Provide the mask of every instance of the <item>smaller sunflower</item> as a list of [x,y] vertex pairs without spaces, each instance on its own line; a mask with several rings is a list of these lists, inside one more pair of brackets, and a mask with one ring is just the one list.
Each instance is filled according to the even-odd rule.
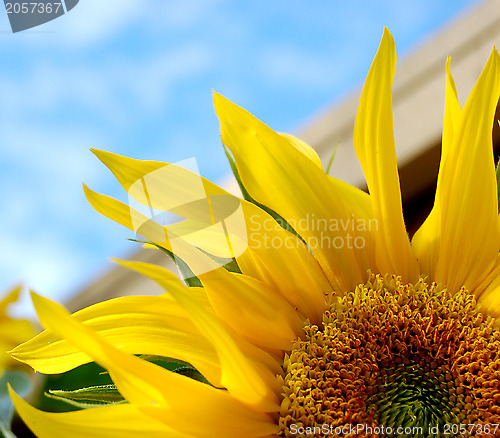
[[13,359],[7,352],[9,350],[23,342],[33,337],[36,333],[32,324],[27,319],[17,319],[13,318],[8,315],[8,307],[12,304],[18,301],[22,287],[18,286],[11,289],[0,302],[0,375],[6,370],[18,368],[22,366],[19,361]]

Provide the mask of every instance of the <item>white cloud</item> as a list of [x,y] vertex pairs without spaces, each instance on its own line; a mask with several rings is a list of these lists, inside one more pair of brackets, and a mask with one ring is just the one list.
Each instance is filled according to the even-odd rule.
[[210,47],[194,43],[161,53],[150,53],[139,59],[116,57],[89,65],[85,63],[73,64],[60,64],[47,60],[41,60],[28,71],[16,76],[4,73],[0,78],[0,93],[4,106],[9,108],[8,118],[13,126],[20,125],[15,118],[23,119],[27,112],[38,112],[42,115],[63,109],[67,111],[71,108],[88,110],[113,123],[124,124],[131,122],[127,118],[128,108],[139,109],[145,114],[160,111],[171,102],[170,93],[185,80],[197,76],[202,76],[214,62]]
[[101,45],[127,31],[133,26],[138,32],[155,34],[167,31],[178,31],[179,29],[196,27],[196,23],[201,23],[215,16],[215,6],[219,4],[221,0],[185,0],[181,2],[166,2],[162,0],[150,0],[146,2],[142,0],[81,0],[76,7],[63,16],[43,25],[39,31],[55,33],[54,37],[42,38],[38,35],[35,41],[27,39],[26,43],[70,48],[76,50],[84,48],[93,49],[97,43]]
[[[112,149],[116,138],[110,139],[110,133],[119,131],[118,127],[128,128],[133,114],[140,113],[145,116],[162,112],[174,103],[173,94],[183,83],[205,73],[213,63],[213,55],[209,46],[203,42],[185,42],[167,50],[156,46],[134,56],[123,50],[100,57],[48,55],[44,57],[38,53],[16,72],[4,67],[0,71],[0,89],[2,112],[0,123],[0,197],[3,203],[0,218],[0,239],[3,249],[0,253],[0,276],[4,286],[20,280],[44,294],[59,298],[81,281],[85,263],[89,265],[90,254],[102,254],[102,250],[89,247],[84,238],[93,234],[92,223],[104,223],[97,213],[92,213],[84,197],[81,185],[82,180],[94,187],[99,185],[101,176],[108,176],[88,149],[92,147]],[[104,19],[95,25],[95,34],[88,38],[74,30],[56,31],[68,38],[66,43],[92,44],[92,38],[109,38],[129,23],[134,6],[119,0],[129,12],[123,12],[113,29],[105,29]],[[119,225],[113,225],[113,232],[105,235],[106,225],[95,231],[102,241],[111,241],[114,232],[123,237],[124,232]],[[36,46],[29,34],[18,47],[30,45],[30,49],[22,52],[27,58]],[[83,1],[60,22],[76,14],[88,0]],[[111,5],[105,5],[106,15],[111,22]],[[113,246],[128,246],[123,238]],[[91,26],[80,31],[92,34]]]
[[[45,295],[61,301],[67,291],[71,289],[76,280],[82,274],[81,269],[84,264],[83,254],[73,250],[64,238],[55,234],[53,229],[48,228],[44,234],[40,228],[36,230],[32,226],[20,234],[16,233],[2,234],[2,250],[0,254],[0,274],[3,279],[3,283],[21,283],[34,290]],[[30,314],[29,301],[25,299],[23,308],[18,309],[18,313]],[[38,231],[34,234],[30,232]]]
[[59,35],[63,43],[74,48],[93,45],[97,43],[102,44],[108,39],[123,31],[125,28],[134,23],[138,15],[141,15],[144,8],[147,3],[140,0],[81,0],[74,9],[70,11],[64,16],[55,20],[47,25]]
[[[146,26],[153,26],[157,29],[176,31],[183,28],[194,29],[199,25],[214,19],[217,14],[217,6],[224,2],[220,0],[190,0],[167,2],[162,2],[161,0],[155,3],[151,2],[148,3],[149,7],[143,7],[143,13],[141,19],[143,19]],[[150,4],[154,4],[153,8]]]
[[[128,67],[119,79],[123,84],[129,88],[134,97],[144,109],[151,111],[158,111],[167,102],[170,91],[180,82],[196,75],[201,76],[208,71],[214,60],[211,48],[204,44],[187,44],[167,53],[162,53],[149,60],[144,64],[139,63]],[[121,68],[118,66],[117,71]]]
[[343,65],[336,60],[331,59],[326,54],[320,55],[303,51],[293,46],[281,45],[275,45],[266,49],[260,62],[261,72],[264,76],[284,88],[296,87],[298,86],[304,89],[319,90],[338,81],[339,75],[343,73],[342,69]]

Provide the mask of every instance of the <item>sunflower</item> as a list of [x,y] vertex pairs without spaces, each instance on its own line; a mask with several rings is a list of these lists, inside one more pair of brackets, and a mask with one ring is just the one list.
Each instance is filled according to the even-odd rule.
[[0,376],[8,369],[18,368],[22,366],[18,361],[14,360],[8,355],[6,351],[34,336],[35,332],[34,328],[28,320],[22,319],[15,319],[9,316],[8,311],[8,307],[12,304],[18,301],[22,287],[18,286],[9,290],[5,296],[0,301]]
[[[12,356],[43,373],[61,373],[93,360],[107,369],[125,403],[107,405],[69,413],[40,412],[12,393],[19,414],[39,437],[157,437],[381,436],[402,433],[413,436],[465,435],[500,435],[500,334],[496,318],[500,310],[500,227],[491,131],[500,91],[500,58],[494,49],[463,109],[459,103],[448,60],[442,154],[434,207],[410,245],[403,218],[392,121],[392,84],[397,56],[391,34],[385,30],[362,92],[355,124],[355,149],[367,180],[368,194],[326,174],[314,149],[295,137],[275,132],[244,110],[215,93],[215,109],[220,120],[222,140],[245,199],[237,198],[201,177],[174,164],[136,160],[101,151],[94,151],[133,199],[150,210],[149,214],[85,188],[86,196],[96,210],[143,236],[148,245],[160,248],[175,259],[184,276],[185,284],[164,267],[141,262],[118,262],[158,282],[168,293],[159,296],[123,297],[94,305],[71,315],[57,304],[33,293],[33,300],[45,331],[11,351]],[[177,359],[199,371],[205,381],[163,369],[142,355]],[[154,219],[157,211],[171,211],[187,220],[167,227]]]

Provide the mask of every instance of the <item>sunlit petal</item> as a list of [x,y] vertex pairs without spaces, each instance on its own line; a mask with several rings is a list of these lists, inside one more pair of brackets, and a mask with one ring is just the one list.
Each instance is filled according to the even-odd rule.
[[[123,351],[133,354],[148,354],[176,358],[189,363],[199,370],[213,384],[220,387],[220,366],[217,354],[213,347],[192,324],[191,320],[182,307],[175,301],[166,297],[139,296],[118,298],[94,305],[75,313],[73,318],[93,330],[108,342]],[[12,350],[10,354],[18,360],[25,362],[38,371],[47,374],[62,373],[93,360],[91,356],[63,337],[52,331],[48,330]],[[191,293],[195,292],[194,288],[190,288]]]
[[378,231],[376,235],[376,264],[379,272],[400,274],[405,281],[415,281],[419,274],[418,264],[412,252],[404,223],[394,140],[392,108],[392,85],[396,64],[396,53],[393,38],[386,28],[380,46],[367,77],[361,96],[355,123],[354,140],[355,150],[364,172],[373,205],[374,216],[378,222]]
[[446,284],[452,290],[457,292],[463,285],[473,293],[492,268],[500,248],[500,224],[498,219],[497,188],[491,134],[495,111],[500,93],[500,62],[498,53],[494,50],[467,101],[462,112],[460,112],[451,76],[448,69],[448,94],[443,142],[444,151],[441,163],[436,192],[435,204],[431,215],[424,227],[415,237],[414,244],[421,263],[433,280]]
[[351,243],[358,237],[366,242],[362,250],[369,254],[368,248],[372,243],[370,233],[366,230],[361,231],[355,225],[359,218],[343,201],[343,195],[313,160],[297,148],[295,140],[287,138],[275,132],[243,109],[216,93],[214,97],[215,108],[220,121],[222,141],[232,153],[240,176],[245,187],[254,199],[270,208],[284,218],[304,240],[315,256],[329,281],[338,292],[349,290],[364,279],[369,265],[359,265],[363,258],[356,255],[361,250]]
[[[272,383],[272,378],[267,379],[263,378],[261,369],[256,368],[255,364],[247,358],[216,317],[211,314],[189,295],[187,288],[176,288],[167,286],[169,292],[189,314],[194,324],[213,344],[219,356],[222,370],[221,384],[236,398],[249,404],[258,406],[262,409],[270,411],[277,408],[277,400],[268,385]],[[119,261],[123,265],[145,275],[164,286],[165,268],[142,262],[135,262]]]
[[[213,418],[213,412],[224,412],[234,420],[228,426],[238,428],[247,427],[249,431],[260,426],[269,429],[271,424],[268,416],[252,410],[238,401],[227,392],[178,374],[166,370],[156,365],[120,351],[99,336],[94,332],[77,321],[61,306],[47,299],[32,293],[32,298],[41,322],[45,327],[62,335],[92,357],[95,361],[108,370],[120,393],[130,402],[140,407],[155,406],[163,407],[173,414],[167,424],[175,429],[184,430],[182,423],[189,420],[197,419],[198,424]],[[177,426],[171,422],[176,418],[178,422]],[[192,306],[200,310],[203,306]]]
[[225,321],[238,333],[258,346],[271,349],[290,350],[292,345],[292,340],[298,337],[302,331],[302,322],[295,310],[282,296],[262,282],[246,275],[231,273],[222,268],[208,272],[200,276],[201,280],[216,314]]
[[190,435],[178,432],[170,428],[164,423],[144,414],[133,405],[129,404],[123,404],[65,413],[53,413],[41,411],[33,407],[20,398],[14,391],[10,390],[10,394],[18,413],[32,431],[40,438],[135,438],[139,436],[146,436],[150,438],[190,438]]
[[[437,190],[435,197],[435,206],[425,221],[415,234],[412,241],[412,245],[419,262],[422,271],[434,279],[439,252],[441,225],[441,211],[439,207],[442,201],[440,201],[441,191]],[[445,108],[440,169],[446,160],[446,156],[451,147],[453,139],[460,123],[462,115],[462,109],[459,102],[455,85],[450,69],[451,59],[449,56],[446,65],[446,93]]]

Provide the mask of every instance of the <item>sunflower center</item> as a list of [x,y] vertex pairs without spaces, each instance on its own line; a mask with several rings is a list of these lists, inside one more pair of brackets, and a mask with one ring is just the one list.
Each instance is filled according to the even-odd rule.
[[486,318],[478,311],[474,297],[464,289],[453,295],[435,284],[428,285],[422,279],[414,285],[401,283],[396,276],[371,275],[367,283],[340,298],[332,299],[328,310],[324,313],[322,327],[306,324],[303,338],[295,341],[293,350],[284,360],[283,399],[280,415],[280,436],[336,436],[351,433],[361,437],[379,435],[435,436],[440,434],[459,435],[452,427],[469,424],[467,433],[480,433],[479,426],[500,424],[500,332],[491,317]]

